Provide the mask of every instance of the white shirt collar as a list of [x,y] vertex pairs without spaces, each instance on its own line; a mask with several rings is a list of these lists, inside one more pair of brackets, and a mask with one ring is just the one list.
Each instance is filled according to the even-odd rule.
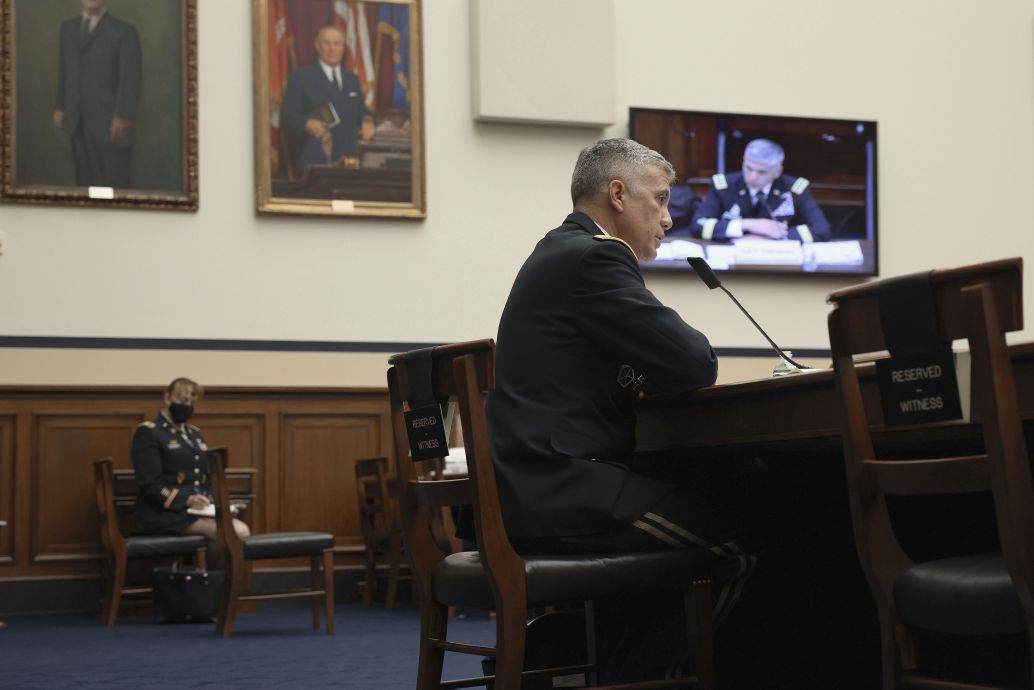
[[84,12],[82,15],[83,19],[87,19],[89,22],[89,29],[90,31],[94,30],[101,19],[106,13],[106,7],[101,9],[101,11],[94,15],[88,14]]
[[339,75],[340,65],[331,66],[320,60],[318,61],[324,73],[330,81],[337,83],[338,79],[335,78],[337,72]]

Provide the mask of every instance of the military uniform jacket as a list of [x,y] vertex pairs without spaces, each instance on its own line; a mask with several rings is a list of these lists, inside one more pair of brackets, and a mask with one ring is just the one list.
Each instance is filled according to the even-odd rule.
[[197,427],[185,424],[182,429],[160,413],[154,422],[144,422],[137,426],[132,445],[132,458],[138,490],[138,498],[136,507],[137,527],[140,532],[178,534],[198,518],[187,514],[187,500],[193,492],[211,496],[207,447]]
[[712,177],[712,187],[696,211],[690,224],[690,230],[693,236],[707,240],[735,239],[726,233],[730,222],[744,218],[769,218],[786,222],[789,230],[788,238],[807,242],[828,240],[830,236],[830,225],[823,212],[809,191],[810,182],[805,178],[782,175],[773,182],[762,208],[755,209],[749,190],[744,182],[742,173],[737,172],[726,175],[717,174]]
[[706,337],[685,323],[675,311],[662,305],[645,286],[636,257],[626,242],[605,235],[586,214],[575,212],[539,242],[517,276],[500,321],[496,358],[496,389],[488,397],[487,410],[505,524],[512,539],[601,533],[638,518],[671,488],[667,485],[633,473],[620,463],[634,451],[635,412],[633,406],[637,391],[679,393],[714,383],[717,359]]

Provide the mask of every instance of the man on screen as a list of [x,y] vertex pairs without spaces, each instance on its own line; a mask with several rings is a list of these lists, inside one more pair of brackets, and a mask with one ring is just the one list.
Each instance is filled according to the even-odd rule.
[[711,189],[694,214],[689,227],[693,236],[706,240],[730,240],[744,237],[777,240],[789,239],[804,242],[827,241],[830,236],[830,225],[823,212],[810,193],[808,178],[783,175],[784,151],[777,143],[763,139],[755,139],[748,143],[744,153],[742,172],[713,175]]
[[317,62],[300,68],[291,73],[284,93],[281,116],[291,135],[298,173],[303,174],[306,168],[312,165],[339,164],[343,157],[357,157],[357,139],[360,134],[365,141],[374,137],[375,130],[373,117],[365,103],[358,77],[342,64],[345,53],[345,34],[339,27],[329,25],[321,28],[314,43],[318,57]]

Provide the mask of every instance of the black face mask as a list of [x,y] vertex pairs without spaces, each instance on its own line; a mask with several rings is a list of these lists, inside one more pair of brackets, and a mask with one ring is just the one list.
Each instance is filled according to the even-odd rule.
[[193,406],[189,404],[184,404],[172,402],[169,406],[169,413],[173,421],[178,424],[184,423],[191,417],[193,410]]

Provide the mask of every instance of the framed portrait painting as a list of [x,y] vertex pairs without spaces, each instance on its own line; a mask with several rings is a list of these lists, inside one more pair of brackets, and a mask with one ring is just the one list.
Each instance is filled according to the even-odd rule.
[[0,175],[0,200],[12,202],[196,210],[198,205],[197,67],[197,0],[0,0],[3,45],[0,54],[0,150],[3,154]]
[[421,58],[420,0],[252,0],[255,91],[256,208],[263,213],[282,213],[421,218],[426,216]]

